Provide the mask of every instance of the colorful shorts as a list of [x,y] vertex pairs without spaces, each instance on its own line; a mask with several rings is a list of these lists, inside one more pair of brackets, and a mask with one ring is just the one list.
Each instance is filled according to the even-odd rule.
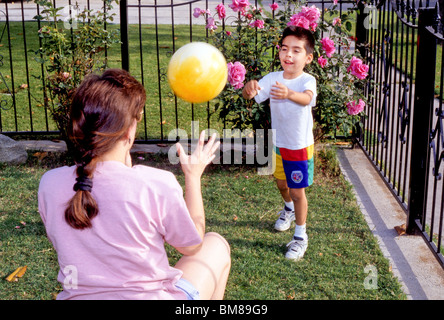
[[274,151],[273,159],[276,159],[276,164],[274,173],[274,177],[281,180],[286,180],[289,188],[305,188],[309,186],[313,183],[314,161],[313,155],[314,145],[307,147],[307,148],[296,150],[274,147],[273,153]]

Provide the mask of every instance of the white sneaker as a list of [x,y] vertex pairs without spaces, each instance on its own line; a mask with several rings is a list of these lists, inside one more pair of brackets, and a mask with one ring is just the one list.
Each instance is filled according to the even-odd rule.
[[308,244],[308,239],[305,240],[300,238],[293,238],[293,240],[288,243],[287,246],[288,250],[285,256],[288,259],[295,261],[301,260],[307,250]]
[[286,211],[285,208],[279,212],[280,216],[276,222],[274,228],[279,231],[285,231],[289,229],[291,225],[292,221],[296,220],[295,219],[295,215],[294,211]]

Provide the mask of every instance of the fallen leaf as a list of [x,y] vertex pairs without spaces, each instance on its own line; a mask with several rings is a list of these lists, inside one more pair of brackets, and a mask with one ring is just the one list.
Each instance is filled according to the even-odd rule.
[[16,275],[17,278],[21,278],[25,273],[27,269],[27,266],[23,266],[25,267],[22,267]]
[[6,280],[9,282],[12,282],[15,278],[17,273],[21,270],[21,267],[18,268],[12,273],[7,277],[6,276]]
[[20,267],[18,268],[5,279],[9,282],[18,281],[18,278],[21,278],[25,273],[27,269],[27,266],[23,266],[25,267]]
[[399,226],[395,226],[394,228],[400,236],[405,234],[406,232],[406,224],[403,224]]
[[37,157],[39,161],[40,161],[48,155],[48,153],[46,152],[37,152],[32,155],[36,157]]

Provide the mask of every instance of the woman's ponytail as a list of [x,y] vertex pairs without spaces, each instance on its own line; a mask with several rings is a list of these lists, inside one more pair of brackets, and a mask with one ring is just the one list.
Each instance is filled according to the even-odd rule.
[[76,171],[78,176],[73,188],[76,193],[75,194],[68,203],[68,205],[65,211],[65,219],[70,226],[76,229],[92,228],[91,220],[98,214],[98,206],[91,193],[93,185],[92,180],[92,175],[95,165],[91,162],[90,164],[78,166]]
[[92,227],[92,219],[99,214],[98,204],[92,196],[94,171],[101,156],[112,150],[118,142],[124,139],[129,129],[135,120],[140,121],[146,98],[145,88],[126,71],[118,69],[108,69],[101,76],[93,75],[88,76],[76,91],[72,101],[68,131],[71,140],[74,146],[74,158],[77,165],[76,174],[76,182],[73,187],[75,194],[68,203],[65,212],[65,220],[72,227],[76,229],[83,229]]

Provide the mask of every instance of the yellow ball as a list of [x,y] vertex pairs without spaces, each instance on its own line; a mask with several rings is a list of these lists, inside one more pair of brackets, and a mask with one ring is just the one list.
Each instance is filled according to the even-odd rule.
[[210,44],[201,42],[194,42],[185,45],[175,52],[169,63],[167,75],[169,84],[175,95],[186,101],[193,103],[199,103],[206,102],[218,96],[225,86],[227,82],[227,77],[228,73],[226,60],[220,51]]

